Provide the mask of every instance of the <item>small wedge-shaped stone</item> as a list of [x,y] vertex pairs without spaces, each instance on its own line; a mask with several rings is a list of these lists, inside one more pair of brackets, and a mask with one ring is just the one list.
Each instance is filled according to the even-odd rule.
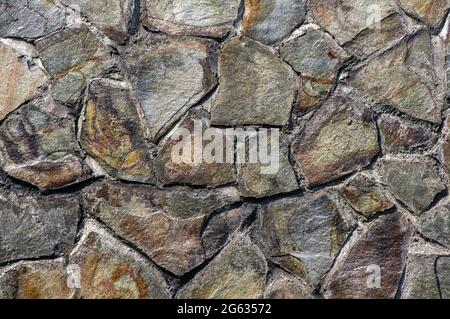
[[219,58],[220,84],[211,112],[211,123],[221,125],[239,125],[256,124],[278,126],[283,126],[287,124],[291,112],[296,84],[293,73],[270,49],[254,41],[243,37],[239,38],[235,37],[225,42]]
[[412,232],[412,228],[405,219],[399,213],[395,213],[381,217],[370,224],[357,239],[353,246],[336,263],[326,280],[323,293],[325,298],[336,299],[350,298],[363,299],[379,299],[394,298],[398,288],[406,262],[407,248]]
[[155,181],[150,150],[150,146],[145,140],[145,129],[141,124],[141,119],[138,113],[138,104],[133,97],[131,90],[125,83],[106,80],[95,80],[88,86],[88,97],[81,129],[80,142],[88,154],[99,162],[108,173],[115,177],[126,180],[151,183]]
[[196,0],[143,0],[142,3],[145,7],[145,12],[142,23],[152,29],[162,31],[170,34],[185,35],[193,35],[217,37],[223,36],[230,31],[238,15],[240,0],[204,0],[200,1]]
[[437,29],[443,21],[445,17],[450,6],[450,0],[397,0],[398,3],[403,10],[427,24]]
[[265,289],[264,296],[265,299],[310,299],[312,295],[313,288],[305,283],[294,276],[280,269],[276,269],[272,274]]
[[415,214],[419,215],[428,208],[438,194],[445,189],[445,184],[439,175],[437,164],[434,160],[426,157],[420,157],[411,159],[407,159],[392,157],[384,157],[378,164],[378,172],[381,177],[381,181],[388,186],[394,196],[409,207]]
[[418,232],[420,232],[424,236],[437,242],[449,248],[450,248],[450,206],[449,202],[444,204],[436,207],[429,211],[424,213],[417,221],[416,227]]
[[25,59],[22,53],[17,51],[12,47],[0,41],[0,69],[3,70],[2,75],[2,79],[0,82],[0,120],[2,120],[10,113],[27,101],[31,100],[37,93],[38,88],[44,84],[47,80],[47,77],[42,69],[36,65],[32,66],[30,64],[32,61]]
[[427,255],[423,254],[413,253],[408,256],[408,261],[405,278],[405,282],[401,296],[402,299],[439,299],[440,297],[438,281],[435,271],[435,267],[438,256],[433,254]]
[[179,119],[187,109],[196,103],[214,87],[217,82],[216,75],[216,58],[213,52],[217,45],[215,41],[184,37],[173,37],[151,34],[137,44],[129,46],[124,54],[124,62],[134,90],[147,119],[151,135],[155,138],[164,133],[166,129]]
[[74,197],[50,195],[49,196],[33,195],[12,192],[2,189],[0,197],[0,263],[22,259],[28,259],[53,256],[68,253],[74,243],[78,225],[79,213],[79,209],[78,198]]
[[270,45],[277,43],[291,34],[298,26],[302,24],[305,19],[306,13],[306,5],[304,0],[244,0],[245,10],[241,28],[244,35],[262,43]]
[[188,283],[180,290],[176,297],[182,299],[257,299],[262,298],[268,267],[264,256],[257,246],[251,242],[247,236],[238,234],[232,240],[208,266],[201,271]]
[[379,146],[376,128],[372,112],[363,104],[355,100],[349,95],[338,94],[324,104],[320,110],[316,112],[296,138],[292,151],[295,159],[310,186],[322,184],[336,179],[368,165],[379,152]]
[[75,294],[75,287],[68,287],[69,275],[65,267],[63,258],[55,260],[26,262],[22,262],[7,268],[0,276],[0,299],[72,299]]

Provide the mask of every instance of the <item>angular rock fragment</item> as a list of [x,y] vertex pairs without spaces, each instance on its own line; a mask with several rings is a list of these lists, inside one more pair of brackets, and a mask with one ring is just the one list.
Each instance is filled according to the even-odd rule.
[[336,179],[368,165],[379,152],[379,147],[376,127],[374,121],[372,112],[364,105],[350,97],[339,94],[335,96],[325,104],[314,115],[296,138],[292,151],[295,159],[307,180],[308,185],[312,186],[322,184]]
[[398,3],[403,10],[427,24],[435,28],[439,27],[443,21],[450,6],[450,0],[397,0]]
[[27,61],[21,52],[18,51],[5,43],[0,42],[0,69],[4,70],[2,78],[0,82],[0,120],[2,120],[11,112],[27,101],[31,100],[38,92],[38,88],[47,82],[47,77],[42,69],[35,65],[32,66],[32,60]]
[[96,223],[92,221],[88,221],[85,226],[81,239],[77,246],[71,254],[69,262],[80,267],[81,275],[80,281],[81,285],[80,294],[83,299],[165,299],[170,298],[170,293],[166,282],[160,271],[132,249],[125,246],[119,241],[112,237],[107,231],[103,229]]
[[446,203],[444,205],[438,206],[429,211],[424,213],[417,221],[416,227],[418,232],[424,236],[437,242],[449,248],[450,248],[450,204]]
[[157,138],[162,134],[174,123],[193,105],[209,92],[217,84],[216,73],[216,58],[213,52],[217,45],[215,41],[184,37],[171,37],[152,34],[138,43],[127,47],[124,53],[124,62],[134,90],[146,117],[152,137]]
[[[352,223],[344,218],[336,203],[327,192],[321,192],[316,194],[298,198],[289,198],[273,202],[264,207],[262,215],[262,226],[261,235],[266,254],[274,261],[284,268],[299,275],[303,272],[308,276],[304,279],[311,282],[315,287],[319,284],[323,275],[329,270],[342,245],[352,229]],[[280,258],[281,256],[294,257],[297,261],[297,265],[287,258]]]
[[138,113],[138,105],[133,97],[130,89],[125,83],[106,80],[93,80],[88,87],[87,99],[80,137],[80,143],[89,155],[98,161],[107,172],[113,176],[124,180],[151,183],[155,181],[152,163],[150,146],[145,139],[145,128],[141,123],[141,119]]
[[368,218],[378,213],[383,212],[394,207],[394,204],[384,195],[380,186],[374,180],[367,176],[362,174],[358,174],[347,183],[340,187],[340,192],[354,210]]
[[65,29],[59,32],[53,34],[36,42],[40,58],[46,70],[52,77],[52,97],[58,101],[68,104],[74,104],[79,98],[90,79],[101,75],[111,69],[115,64],[109,51],[87,27],[81,27],[79,28]]
[[415,214],[419,215],[428,208],[438,194],[445,189],[445,184],[440,178],[438,169],[435,161],[425,157],[421,158],[406,159],[391,157],[384,157],[378,164],[378,171],[382,182],[387,185],[394,196],[408,206]]
[[65,24],[65,15],[63,11],[58,8],[52,0],[3,0],[0,4],[0,37],[6,38],[7,37],[33,39],[45,36],[62,28]]
[[219,57],[220,85],[211,112],[211,123],[219,125],[248,125],[255,124],[277,126],[283,126],[287,124],[291,112],[296,84],[293,73],[270,49],[252,40],[243,37],[239,38],[233,38],[225,42]]
[[257,246],[252,243],[249,238],[243,235],[236,235],[233,239],[207,267],[202,270],[188,283],[179,291],[176,297],[182,299],[251,299],[258,299],[262,298],[267,271],[267,263],[262,253]]
[[302,81],[298,99],[299,100],[298,111],[308,111],[326,98],[335,83],[338,72],[344,61],[350,57],[329,35],[311,26],[303,31],[300,35],[290,39],[280,47],[280,56],[299,73]]
[[56,259],[58,260],[23,262],[7,268],[3,274],[0,274],[0,299],[73,299],[76,290],[68,286],[68,274],[62,259]]
[[144,0],[142,2],[146,9],[143,18],[143,24],[152,29],[162,31],[170,34],[185,35],[194,35],[215,37],[219,37],[223,36],[230,31],[238,15],[240,0],[206,0],[202,1],[184,0]]
[[49,108],[49,101],[45,99],[28,103],[7,118],[0,126],[0,164],[3,170],[11,176],[29,183],[37,187],[41,190],[57,189],[83,181],[89,177],[89,170],[84,166],[80,149],[76,138],[75,121],[59,104]]
[[313,288],[309,286],[300,280],[284,271],[277,269],[271,276],[265,289],[264,296],[265,299],[310,299],[312,294]]
[[441,298],[444,299],[450,299],[450,257],[448,256],[440,256],[442,257],[438,257],[436,264],[436,272],[440,290]]
[[365,299],[382,299],[395,297],[406,261],[408,243],[412,234],[412,229],[406,220],[397,213],[383,216],[371,223],[344,256],[338,260],[325,281],[323,292],[325,298],[338,299],[346,298]]
[[79,212],[78,198],[74,197],[50,195],[47,196],[22,194],[4,190],[0,196],[0,263],[22,259],[28,259],[54,256],[68,253],[74,243],[78,226]]
[[159,190],[153,187],[125,185],[117,183],[102,183],[88,188],[83,194],[84,203],[89,213],[102,221],[119,236],[136,245],[156,263],[160,266],[179,276],[193,269],[205,260],[205,250],[202,243],[201,234],[204,221],[207,216],[214,211],[239,200],[238,192],[232,188],[226,188],[215,191],[197,191],[179,187],[166,190]]
[[439,151],[440,159],[444,166],[448,174],[450,174],[450,118],[447,118],[445,122],[445,128],[444,126],[445,133],[442,145],[440,146]]
[[302,24],[305,19],[306,13],[306,6],[304,0],[245,0],[244,4],[245,10],[241,30],[244,35],[259,42],[269,45],[273,45],[290,35],[298,26]]
[[415,253],[408,256],[408,264],[406,269],[405,284],[401,295],[402,299],[439,299],[440,297],[438,282],[435,271],[435,264],[437,259],[436,255],[415,254]]

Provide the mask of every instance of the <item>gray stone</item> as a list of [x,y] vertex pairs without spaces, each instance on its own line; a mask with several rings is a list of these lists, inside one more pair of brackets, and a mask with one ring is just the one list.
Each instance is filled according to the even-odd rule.
[[405,282],[401,297],[404,299],[439,299],[440,297],[437,277],[435,271],[435,265],[437,256],[435,255],[412,254],[408,256],[408,264],[406,269]]
[[313,288],[302,281],[298,279],[294,276],[280,269],[276,269],[272,274],[266,286],[264,294],[264,299],[312,299],[312,294]]
[[450,248],[450,206],[447,202],[446,204],[438,206],[429,211],[424,213],[417,221],[416,227],[419,232],[426,237],[435,241],[449,248]]
[[443,299],[450,299],[450,257],[448,256],[440,256],[442,257],[438,257],[436,264],[436,271],[439,284],[440,292],[442,300]]

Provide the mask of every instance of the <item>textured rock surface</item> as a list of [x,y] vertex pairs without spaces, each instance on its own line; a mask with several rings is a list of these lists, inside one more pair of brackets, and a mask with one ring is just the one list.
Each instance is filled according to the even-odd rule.
[[443,299],[449,299],[450,297],[450,257],[448,256],[442,256],[437,259],[436,265],[436,269],[439,285],[442,300]]
[[416,18],[429,25],[433,27],[439,27],[447,11],[450,7],[450,1],[446,0],[397,0],[401,8]]
[[417,221],[416,229],[424,236],[441,244],[447,247],[450,247],[450,206],[447,202],[446,204],[437,207],[423,214]]
[[408,256],[408,264],[406,270],[405,281],[405,285],[402,296],[403,299],[439,299],[440,296],[438,282],[435,271],[435,264],[437,259],[436,255],[412,254]]
[[264,293],[264,298],[269,299],[310,299],[312,292],[312,288],[300,280],[296,278],[288,273],[284,271],[277,269],[271,276]]

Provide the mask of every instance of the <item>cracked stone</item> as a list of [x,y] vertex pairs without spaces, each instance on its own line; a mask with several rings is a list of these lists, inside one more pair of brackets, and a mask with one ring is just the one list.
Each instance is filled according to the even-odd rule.
[[[261,236],[266,253],[276,263],[302,277],[303,272],[308,276],[304,279],[316,286],[320,283],[322,277],[331,267],[334,259],[348,236],[352,228],[351,222],[344,218],[341,211],[329,193],[321,192],[316,194],[298,198],[289,198],[273,202],[264,207],[262,215]],[[297,258],[297,265],[291,260],[283,256]],[[292,264],[298,269],[294,271]]]
[[232,240],[208,266],[202,270],[188,283],[177,293],[176,298],[183,299],[189,298],[196,299],[258,299],[262,298],[268,267],[264,256],[258,247],[250,241],[249,237],[242,235],[236,235]]
[[439,282],[439,286],[442,300],[443,299],[450,299],[450,257],[448,256],[440,256],[442,257],[438,257],[436,264],[436,269],[437,277]]
[[439,149],[440,157],[440,159],[444,166],[448,174],[450,174],[450,118],[447,118],[445,122],[445,126],[444,130],[446,131],[445,134],[443,142]]
[[45,84],[47,81],[47,77],[42,69],[37,66],[30,68],[30,63],[33,63],[32,60],[25,59],[22,53],[10,46],[0,41],[0,69],[8,72],[2,72],[3,77],[0,83],[0,120],[2,120],[10,113],[19,107],[19,106],[28,101],[38,94],[38,88]]
[[292,71],[268,48],[248,38],[243,37],[229,39],[223,46],[219,57],[220,85],[211,110],[211,123],[217,125],[262,125],[283,126],[287,124],[293,104],[296,85],[295,77]]
[[45,68],[52,78],[52,95],[55,100],[68,104],[75,104],[81,95],[90,79],[103,74],[112,68],[115,64],[109,51],[86,26],[81,28],[65,29],[35,42],[39,52],[39,56]]
[[328,94],[333,87],[339,70],[342,66],[344,61],[350,56],[327,34],[312,27],[310,27],[297,36],[282,44],[280,48],[280,55],[296,72],[300,73],[301,85],[298,100],[298,111],[306,111],[316,106],[327,97]]
[[304,0],[245,0],[244,5],[245,10],[241,30],[244,35],[257,41],[268,45],[272,45],[287,37],[299,26],[304,22],[306,14],[306,6]]
[[133,88],[146,117],[152,137],[157,138],[162,134],[173,124],[192,106],[208,93],[217,83],[216,75],[217,71],[216,57],[213,52],[217,46],[216,42],[197,38],[179,37],[170,37],[152,34],[137,44],[129,46],[124,52],[124,62]]
[[408,255],[408,262],[406,270],[405,281],[402,293],[402,299],[439,299],[440,297],[437,277],[435,271],[435,265],[437,257],[436,255],[415,254]]
[[446,188],[444,183],[441,179],[435,161],[429,158],[423,157],[410,159],[406,159],[390,157],[385,157],[378,162],[378,171],[381,176],[381,181],[388,186],[394,196],[409,207],[416,215],[420,215],[424,211],[430,206],[437,195]]
[[424,236],[437,242],[449,248],[450,248],[450,204],[446,203],[446,204],[436,207],[429,211],[424,213],[417,221],[416,227],[418,231]]
[[241,0],[206,0],[202,1],[182,0],[143,0],[146,9],[143,18],[143,24],[153,30],[157,30],[176,35],[193,35],[215,37],[222,37],[232,29],[234,21],[237,19]]
[[53,256],[68,253],[73,246],[78,226],[79,212],[78,198],[67,196],[47,195],[49,196],[30,195],[3,190],[0,196],[1,209],[0,218],[0,241],[1,245],[0,254],[0,263],[22,259],[28,259]]
[[376,214],[390,209],[394,207],[394,204],[384,195],[381,187],[371,178],[363,174],[359,174],[338,189],[342,195],[352,207],[353,209],[367,218],[369,218]]
[[435,28],[439,27],[447,13],[447,12],[450,7],[450,0],[397,0],[401,8],[416,18],[429,25]]
[[323,184],[339,178],[368,165],[379,152],[379,147],[377,131],[371,111],[359,102],[347,95],[340,94],[335,96],[324,104],[321,109],[316,112],[296,138],[292,150],[295,159],[310,186]]
[[264,294],[264,299],[311,299],[313,288],[309,286],[302,281],[291,275],[283,270],[277,269],[272,275],[266,286]]
[[[332,271],[327,277],[323,291],[324,297],[334,299],[350,298],[359,299],[379,299],[394,298],[398,288],[406,262],[408,244],[412,234],[412,228],[405,219],[397,213],[382,216],[370,224],[344,256],[337,261]],[[380,276],[379,288],[375,277],[380,270]]]
[[88,220],[83,231],[82,236],[77,246],[72,252],[69,260],[70,264],[79,265],[81,272],[81,283],[80,294],[83,299],[166,299],[170,298],[170,294],[167,283],[161,272],[146,259],[113,237],[95,222]]
[[156,182],[152,166],[151,149],[145,139],[145,129],[141,123],[141,119],[138,113],[138,103],[133,97],[131,90],[125,83],[106,80],[95,80],[89,84],[87,100],[80,136],[80,143],[89,155],[98,161],[107,172],[113,176],[124,180],[151,183]]
[[[157,264],[178,276],[182,275],[196,267],[205,260],[205,250],[202,243],[201,232],[206,217],[214,211],[238,201],[239,197],[237,190],[233,188],[225,188],[218,190],[194,190],[178,187],[165,190],[159,190],[153,187],[125,185],[117,183],[104,183],[87,188],[83,193],[83,199],[89,214],[99,219],[118,235],[137,246]],[[207,247],[209,253],[218,248]]]

